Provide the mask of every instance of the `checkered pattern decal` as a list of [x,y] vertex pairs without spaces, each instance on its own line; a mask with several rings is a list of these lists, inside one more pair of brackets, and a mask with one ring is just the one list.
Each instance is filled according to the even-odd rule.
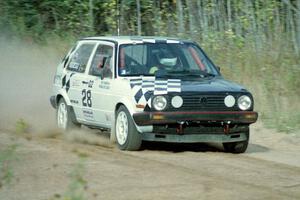
[[70,81],[71,77],[76,73],[68,73],[64,75],[62,79],[62,89],[63,87],[66,91],[67,93],[69,91],[70,85]]
[[147,106],[151,107],[151,98],[150,98],[152,94],[157,95],[162,95],[167,94],[170,92],[181,92],[181,80],[179,79],[169,79],[165,80],[155,79],[155,77],[143,77],[141,78],[131,79],[130,81],[130,85],[133,90],[134,90],[135,96],[134,96],[136,103],[144,105],[149,105]]

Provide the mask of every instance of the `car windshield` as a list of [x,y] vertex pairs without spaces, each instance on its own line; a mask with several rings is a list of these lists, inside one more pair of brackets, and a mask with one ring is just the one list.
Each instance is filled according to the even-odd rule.
[[120,48],[119,55],[118,72],[120,76],[138,76],[142,75],[149,76],[199,76],[203,77],[220,75],[216,69],[213,64],[199,47],[192,43],[144,43],[142,44],[131,44],[121,45]]

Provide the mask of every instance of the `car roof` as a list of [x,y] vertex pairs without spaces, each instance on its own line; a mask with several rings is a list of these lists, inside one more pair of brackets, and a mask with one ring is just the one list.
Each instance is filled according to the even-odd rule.
[[172,37],[167,37],[149,36],[97,36],[95,37],[88,37],[80,39],[82,40],[93,40],[108,41],[120,44],[142,43],[146,42],[151,43],[157,43],[161,42],[172,43],[180,43],[193,42],[190,40],[186,40],[178,38]]

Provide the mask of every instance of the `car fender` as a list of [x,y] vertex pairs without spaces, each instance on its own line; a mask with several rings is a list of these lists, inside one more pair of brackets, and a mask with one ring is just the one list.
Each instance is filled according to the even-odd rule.
[[[131,101],[127,95],[127,97],[120,98],[122,99],[116,104],[115,112],[115,116],[117,111],[118,105],[123,104],[128,110],[131,116],[132,117],[134,113],[141,112],[143,112],[143,109],[141,109],[135,108],[135,103],[132,102],[132,99]],[[135,125],[138,131],[138,132],[143,133],[147,132],[151,132],[153,131],[153,127],[152,125],[142,126],[138,126],[135,122],[133,118],[132,118]],[[116,115],[114,118],[115,119]]]
[[66,91],[67,90],[61,89],[60,89],[57,94],[56,97],[56,101],[58,104],[58,99],[57,99],[60,94],[64,99],[67,105],[68,106],[72,106],[70,100]]
[[116,105],[115,109],[117,109],[114,111],[117,111],[118,106],[121,104],[123,104],[128,110],[131,116],[138,111],[136,109],[134,106],[134,104],[129,98],[129,96],[124,96],[126,97],[122,97],[118,102]]

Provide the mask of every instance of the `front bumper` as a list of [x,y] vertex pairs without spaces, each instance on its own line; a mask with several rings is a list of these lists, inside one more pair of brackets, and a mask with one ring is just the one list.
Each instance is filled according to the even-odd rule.
[[142,139],[145,141],[167,142],[176,143],[201,143],[199,142],[208,143],[212,142],[215,143],[220,143],[237,142],[249,140],[248,139],[247,133],[224,134],[203,134],[205,133],[197,134],[166,134],[146,133],[142,133]]
[[180,122],[222,122],[234,124],[251,124],[256,122],[258,117],[258,113],[253,111],[202,111],[192,112],[194,111],[186,112],[179,111],[177,112],[147,112],[137,113],[133,114],[133,118],[136,124],[140,126],[159,124],[172,124]]

